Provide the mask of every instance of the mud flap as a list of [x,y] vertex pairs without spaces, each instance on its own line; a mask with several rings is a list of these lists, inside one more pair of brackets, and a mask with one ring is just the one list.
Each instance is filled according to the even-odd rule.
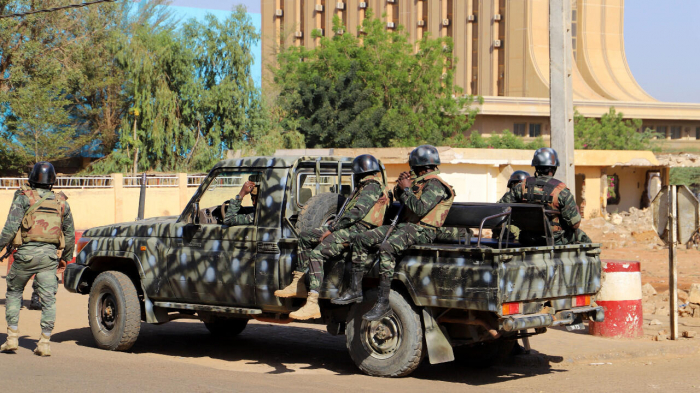
[[427,346],[429,360],[431,364],[436,364],[454,361],[455,358],[452,347],[444,332],[440,328],[437,322],[434,318],[431,311],[425,308],[422,310],[424,325],[424,334]]

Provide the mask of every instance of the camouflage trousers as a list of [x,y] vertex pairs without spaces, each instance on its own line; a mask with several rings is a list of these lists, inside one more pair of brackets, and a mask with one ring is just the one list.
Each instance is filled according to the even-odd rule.
[[353,251],[352,260],[354,269],[369,269],[373,260],[369,255],[372,249],[378,249],[379,255],[379,271],[380,275],[387,275],[391,278],[394,273],[397,257],[414,244],[421,244],[432,243],[436,237],[436,230],[409,223],[400,223],[389,236],[386,242],[382,243],[391,226],[386,225],[367,231],[355,237],[353,244]]
[[304,273],[309,272],[310,290],[318,292],[324,278],[324,261],[348,252],[350,248],[352,240],[356,235],[367,230],[363,226],[357,224],[348,228],[335,231],[325,238],[322,243],[318,241],[321,235],[326,232],[327,227],[321,227],[306,231],[300,234],[298,245],[298,261],[296,270]]
[[554,237],[555,245],[580,244],[592,243],[592,241],[587,235],[584,231],[580,229],[555,232]]
[[6,278],[7,283],[6,302],[6,321],[8,326],[18,326],[23,291],[31,277],[35,275],[34,288],[39,296],[42,307],[40,324],[42,331],[49,332],[53,330],[56,316],[55,297],[58,286],[58,279],[56,275],[58,264],[58,259],[55,246],[48,244],[36,245],[28,244],[20,247],[14,255],[14,262]]

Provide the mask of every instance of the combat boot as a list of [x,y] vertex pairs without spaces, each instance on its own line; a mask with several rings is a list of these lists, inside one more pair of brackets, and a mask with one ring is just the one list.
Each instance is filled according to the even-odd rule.
[[50,336],[48,336],[42,333],[36,349],[34,350],[34,354],[44,357],[49,356],[51,356],[50,343]]
[[316,319],[321,317],[320,309],[318,304],[318,300],[319,294],[316,292],[310,292],[308,295],[307,300],[304,306],[298,310],[289,314],[289,317],[293,319],[300,320]]
[[4,352],[15,351],[18,349],[19,330],[14,330],[8,327],[7,332],[7,339],[5,343],[0,346],[0,351]]
[[353,303],[360,303],[363,301],[362,280],[365,273],[361,270],[357,271],[353,270],[351,279],[349,287],[344,290],[337,298],[331,300],[332,303],[342,305]]
[[293,274],[293,280],[288,286],[283,289],[275,291],[274,294],[277,297],[285,298],[290,297],[306,297],[308,293],[306,287],[304,280],[305,273],[294,271]]
[[382,275],[380,283],[377,301],[374,306],[370,311],[363,315],[363,319],[369,321],[377,321],[392,314],[389,298],[391,289],[391,280],[388,276]]
[[33,292],[32,296],[31,297],[30,304],[28,307],[29,310],[42,310],[41,300],[37,292]]

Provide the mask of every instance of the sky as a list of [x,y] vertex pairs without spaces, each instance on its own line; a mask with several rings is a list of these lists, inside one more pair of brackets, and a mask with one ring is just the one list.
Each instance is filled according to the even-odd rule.
[[[700,103],[700,24],[696,21],[700,12],[700,0],[626,0],[624,26],[626,56],[632,73],[641,87],[656,99],[666,102],[681,102]],[[201,19],[209,11],[222,18],[238,3],[246,6],[257,28],[261,28],[260,0],[172,0],[172,5],[184,17],[192,16]],[[256,81],[260,81],[261,61],[260,45],[255,50],[256,63],[254,69]]]
[[679,102],[700,103],[700,23],[696,20],[700,12],[700,0],[626,0],[625,5],[624,33],[626,55],[629,66],[636,80],[645,91],[658,100],[666,102]]

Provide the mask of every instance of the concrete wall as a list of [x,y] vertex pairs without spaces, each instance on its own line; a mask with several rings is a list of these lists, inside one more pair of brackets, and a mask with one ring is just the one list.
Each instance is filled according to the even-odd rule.
[[646,175],[648,168],[623,167],[617,168],[608,168],[606,172],[608,176],[618,174],[620,181],[619,191],[620,193],[620,200],[617,205],[607,205],[607,212],[610,213],[628,211],[630,207],[639,208],[641,203],[641,197],[644,190]]

